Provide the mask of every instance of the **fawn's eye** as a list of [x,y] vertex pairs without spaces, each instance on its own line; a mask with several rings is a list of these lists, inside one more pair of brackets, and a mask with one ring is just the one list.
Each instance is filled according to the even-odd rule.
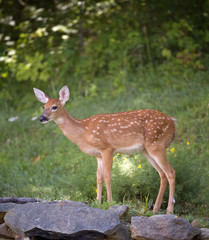
[[57,110],[58,107],[57,106],[53,106],[52,109],[53,110]]

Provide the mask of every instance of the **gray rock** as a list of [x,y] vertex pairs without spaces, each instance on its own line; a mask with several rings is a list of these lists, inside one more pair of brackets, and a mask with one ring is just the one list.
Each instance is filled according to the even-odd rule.
[[11,229],[7,228],[9,227],[4,223],[0,225],[0,239],[1,237],[10,238],[15,238],[15,234],[13,233]]
[[18,205],[7,213],[4,218],[5,222],[17,235],[22,236],[26,236],[30,237],[37,236],[43,237],[51,239],[77,239],[81,240],[83,239],[87,240],[89,239],[93,240],[111,235],[115,232],[120,225],[120,221],[117,215],[109,211],[101,210],[103,209],[92,208],[84,204],[84,203],[68,201],[64,201],[60,202],[49,202],[33,203],[29,203],[22,205]]
[[108,211],[111,211],[116,213],[119,217],[119,218],[123,218],[128,212],[129,211],[129,207],[125,205],[120,205],[122,206],[116,205],[109,207]]
[[17,205],[14,203],[0,203],[0,224],[4,222],[4,217],[7,212],[11,209],[15,207]]
[[200,237],[201,240],[209,240],[209,229],[207,228],[201,228],[201,232]]
[[121,222],[121,223],[119,227],[113,235],[108,238],[108,240],[129,240],[133,239],[131,237],[130,224],[126,222]]
[[136,239],[137,240],[190,240],[194,237],[200,233],[200,229],[199,229],[192,227],[190,223],[184,219],[173,215],[154,215],[156,216],[148,217],[132,217],[131,222],[131,226],[132,238]]
[[191,224],[193,227],[200,228],[200,224],[201,225],[199,220],[198,219],[194,219]]

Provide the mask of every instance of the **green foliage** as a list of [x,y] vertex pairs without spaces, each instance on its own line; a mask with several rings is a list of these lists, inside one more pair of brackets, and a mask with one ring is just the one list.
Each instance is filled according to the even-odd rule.
[[94,201],[90,203],[91,208],[92,207],[99,208],[104,210],[108,210],[111,206],[118,205],[119,205],[117,202],[113,201],[111,202],[105,201],[102,203],[101,204],[97,201]]
[[25,56],[25,60],[23,63],[19,63],[17,66],[16,73],[16,77],[17,81],[21,81],[32,80],[30,81],[35,82],[39,79],[41,81],[46,81],[48,80],[50,76],[50,72],[48,64],[48,62],[43,62],[44,55],[39,53],[40,52],[36,52],[34,56],[27,55]]
[[[127,89],[133,81],[138,82],[134,76],[149,68],[153,70],[160,68],[167,73],[181,71],[186,75],[190,68],[204,70],[208,68],[207,54],[209,38],[208,24],[209,8],[208,4],[203,1],[193,2],[187,0],[182,3],[163,1],[111,1],[80,1],[44,2],[40,0],[33,3],[26,2],[25,5],[13,0],[9,0],[0,3],[1,7],[0,23],[2,30],[0,37],[1,44],[0,53],[0,65],[1,77],[0,88],[5,91],[11,84],[20,92],[24,92],[26,86],[18,83],[27,81],[28,86],[38,85],[48,87],[48,81],[52,82],[53,92],[55,87],[70,81],[74,92],[81,95],[97,96],[99,91],[98,82],[101,78],[109,84],[112,90],[112,96],[127,93]],[[15,99],[10,95],[7,100],[12,100],[15,105]],[[181,84],[180,78],[177,84]]]
[[[45,199],[68,199],[90,203],[96,206],[95,200],[96,194],[96,163],[95,159],[84,154],[73,144],[64,137],[56,125],[52,122],[46,125],[40,125],[39,121],[32,121],[31,117],[40,116],[42,109],[31,91],[30,95],[20,101],[28,108],[20,106],[17,110],[6,109],[0,114],[1,127],[0,178],[1,183],[0,190],[0,196],[16,195],[20,197],[37,197]],[[96,96],[79,98],[74,98],[67,106],[74,117],[83,118],[96,114],[126,110],[149,108],[157,109],[177,118],[177,138],[167,151],[168,158],[177,173],[176,184],[176,199],[175,212],[180,213],[192,213],[207,217],[208,199],[208,173],[209,169],[208,162],[208,122],[209,116],[207,95],[208,91],[208,74],[190,72],[188,81],[183,81],[180,86],[170,80],[166,74],[157,76],[159,80],[153,89],[152,78],[152,73],[138,75],[139,84],[135,86],[135,91],[130,88],[127,95],[108,99],[104,101]],[[140,153],[132,156],[115,154],[112,175],[112,187],[113,197],[116,202],[133,204],[136,208],[131,210],[134,214],[150,214],[149,210],[154,203],[158,192],[160,181],[158,174]],[[166,209],[168,198],[168,190],[167,188],[162,208]],[[14,122],[7,122],[8,117],[19,115],[19,119]],[[103,201],[106,202],[106,193],[104,185]],[[144,81],[143,90],[140,82],[141,77]],[[105,95],[100,88],[101,96]],[[35,101],[37,106],[33,107]]]

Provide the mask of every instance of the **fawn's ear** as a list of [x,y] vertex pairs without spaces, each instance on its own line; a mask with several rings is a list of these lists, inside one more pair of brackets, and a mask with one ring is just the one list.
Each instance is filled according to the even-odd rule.
[[64,86],[59,92],[59,99],[61,102],[63,106],[68,100],[70,96],[69,90],[67,86]]
[[43,103],[47,103],[50,98],[49,96],[40,90],[35,88],[33,88],[35,95],[39,101]]

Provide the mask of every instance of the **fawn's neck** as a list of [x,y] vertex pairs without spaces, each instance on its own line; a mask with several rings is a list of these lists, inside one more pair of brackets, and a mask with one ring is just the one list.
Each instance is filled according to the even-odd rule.
[[65,136],[73,142],[78,145],[80,145],[82,141],[81,141],[85,131],[82,123],[81,120],[79,120],[74,118],[63,108],[58,117],[54,120],[61,130]]

